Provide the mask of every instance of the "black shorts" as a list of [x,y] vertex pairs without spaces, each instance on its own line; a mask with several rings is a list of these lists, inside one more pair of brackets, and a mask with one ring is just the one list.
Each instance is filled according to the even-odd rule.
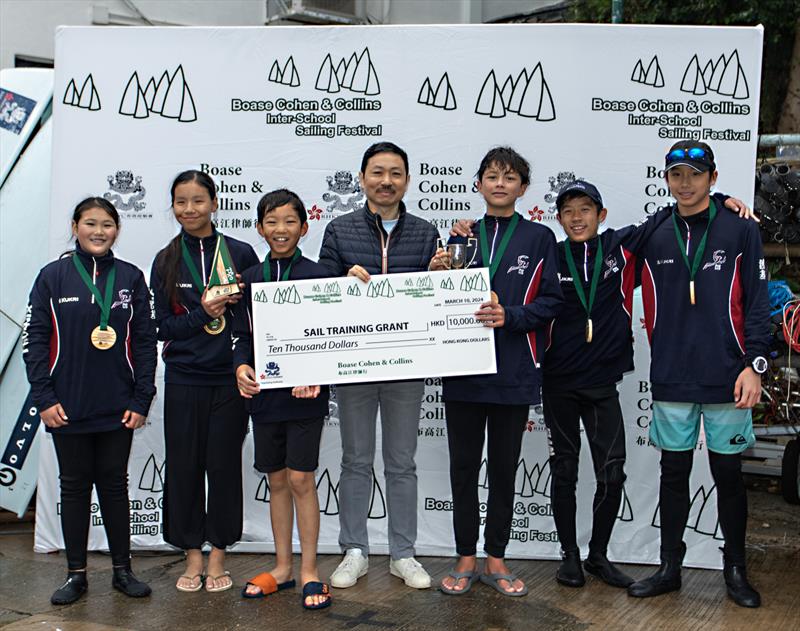
[[255,449],[254,466],[260,473],[271,473],[286,468],[304,472],[314,472],[318,466],[319,448],[324,418],[314,418],[275,422],[253,423],[254,445]]

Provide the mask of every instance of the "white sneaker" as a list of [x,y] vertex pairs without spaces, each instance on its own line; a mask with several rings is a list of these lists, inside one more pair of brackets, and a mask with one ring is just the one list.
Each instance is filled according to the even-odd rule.
[[413,557],[404,558],[390,561],[390,573],[398,578],[402,578],[407,586],[417,589],[425,589],[431,587],[431,577],[419,562]]
[[368,557],[363,556],[361,549],[347,549],[343,559],[330,577],[330,585],[337,588],[346,588],[354,586],[359,578],[365,575],[368,570]]

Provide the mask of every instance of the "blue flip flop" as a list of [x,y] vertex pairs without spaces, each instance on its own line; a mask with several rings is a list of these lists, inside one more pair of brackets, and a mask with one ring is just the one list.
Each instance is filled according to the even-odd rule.
[[477,570],[475,570],[468,572],[449,572],[448,577],[452,578],[457,582],[462,579],[467,579],[467,582],[463,589],[457,590],[453,588],[449,588],[440,583],[439,587],[442,592],[449,595],[461,595],[466,593],[471,589],[472,585],[479,577]]
[[[331,597],[328,584],[316,581],[310,581],[303,586],[302,602],[303,608],[313,610],[325,608],[331,606]],[[306,597],[320,595],[327,596],[327,599],[317,604],[306,604]]]
[[492,574],[480,574],[480,581],[485,584],[494,589],[505,596],[512,597],[521,597],[527,595],[528,591],[527,586],[524,586],[523,590],[519,592],[508,592],[499,585],[498,580],[505,580],[509,582],[509,585],[519,578],[515,575],[507,574],[494,573]]

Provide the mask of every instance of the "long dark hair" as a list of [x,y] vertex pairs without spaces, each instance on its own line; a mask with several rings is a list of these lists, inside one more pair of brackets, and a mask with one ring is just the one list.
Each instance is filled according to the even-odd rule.
[[[166,293],[171,306],[177,305],[179,301],[178,283],[180,278],[180,268],[182,256],[181,240],[182,236],[179,232],[156,257],[155,266],[161,282],[161,287]],[[186,170],[176,176],[171,186],[171,201],[174,205],[176,187],[182,184],[194,182],[206,189],[212,201],[217,198],[216,187],[213,180],[207,173],[196,170]]]
[[[77,203],[72,215],[72,223],[78,224],[84,212],[94,208],[99,208],[105,211],[112,219],[119,230],[120,225],[120,217],[118,211],[111,202],[101,197],[89,197]],[[60,258],[72,255],[75,250],[69,250],[61,253]]]

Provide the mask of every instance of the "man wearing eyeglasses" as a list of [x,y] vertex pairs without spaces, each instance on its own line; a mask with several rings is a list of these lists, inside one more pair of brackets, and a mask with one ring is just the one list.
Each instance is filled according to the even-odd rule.
[[661,450],[660,507],[661,537],[661,566],[652,576],[628,586],[630,596],[651,597],[681,588],[681,566],[687,547],[682,540],[690,509],[689,478],[702,419],[711,472],[716,485],[719,522],[724,536],[724,577],[729,597],[742,607],[760,607],[760,595],[748,582],[745,567],[747,500],[741,468],[741,452],[753,444],[752,408],[760,398],[762,374],[766,371],[769,340],[769,309],[766,272],[759,232],[755,222],[745,221],[721,209],[710,193],[718,175],[712,149],[703,142],[681,141],[672,146],[665,160],[667,185],[677,204],[671,207],[671,217],[657,228],[645,247],[642,287],[646,326],[651,345],[652,419],[649,437]]

